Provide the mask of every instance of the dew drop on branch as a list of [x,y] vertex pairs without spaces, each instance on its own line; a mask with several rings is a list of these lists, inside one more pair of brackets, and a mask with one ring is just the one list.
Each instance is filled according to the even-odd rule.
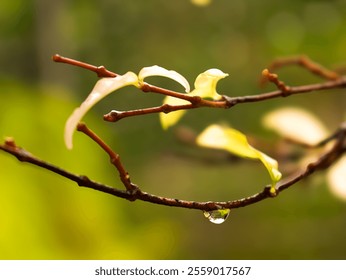
[[205,211],[204,212],[204,216],[211,222],[215,224],[220,224],[224,222],[227,218],[229,216],[230,210],[231,209],[217,209],[219,210]]

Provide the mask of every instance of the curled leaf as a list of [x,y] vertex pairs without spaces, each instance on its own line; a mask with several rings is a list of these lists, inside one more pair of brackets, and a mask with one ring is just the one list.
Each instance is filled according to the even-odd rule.
[[190,86],[187,80],[182,75],[175,71],[166,69],[156,65],[153,66],[149,67],[145,67],[141,69],[138,75],[139,80],[141,83],[145,80],[144,79],[150,76],[161,76],[169,78],[176,81],[184,87],[186,92],[190,92]]
[[197,144],[201,146],[217,149],[225,150],[240,157],[255,159],[259,159],[264,165],[268,171],[272,181],[272,187],[281,179],[281,174],[278,168],[278,164],[276,160],[270,157],[254,148],[249,144],[245,135],[238,131],[232,128],[226,126],[216,125],[211,125],[204,130],[197,138]]
[[279,109],[270,112],[264,116],[263,121],[264,126],[268,128],[273,130],[282,136],[289,139],[300,142],[312,145],[317,144],[328,136],[328,132],[324,125],[320,122],[318,118],[306,110],[294,107],[287,107]]
[[132,72],[127,72],[126,74],[117,76],[113,78],[103,78],[98,81],[89,95],[85,101],[77,108],[74,111],[68,119],[65,125],[65,130],[64,137],[65,143],[68,149],[72,149],[73,146],[72,142],[73,134],[75,130],[77,125],[90,108],[96,104],[99,101],[112,92],[120,88],[130,85],[138,86],[138,78],[136,74]]
[[[152,66],[143,68],[139,73],[139,79],[141,83],[146,77],[153,76],[161,76],[169,78],[174,80],[181,84],[185,89],[186,93],[190,92],[190,86],[187,80],[180,74],[175,71],[166,69],[156,65]],[[182,116],[185,113],[182,111],[175,111],[177,112],[172,112],[168,115],[160,112],[160,119],[162,127],[166,129],[170,126],[174,125]],[[164,99],[164,104],[176,105],[180,105],[189,104],[189,101],[183,100],[169,96]]]

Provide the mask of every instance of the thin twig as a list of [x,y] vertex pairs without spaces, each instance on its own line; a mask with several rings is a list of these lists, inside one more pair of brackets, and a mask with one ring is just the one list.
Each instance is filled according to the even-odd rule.
[[115,77],[119,75],[115,73],[108,70],[103,66],[96,66],[86,63],[80,61],[65,57],[58,55],[60,54],[56,54],[52,56],[53,61],[61,63],[72,65],[86,69],[96,73],[98,76],[99,77]]
[[[192,104],[184,105],[172,105],[166,104],[156,107],[132,110],[124,112],[114,110],[104,115],[104,120],[111,122],[115,122],[121,119],[145,114],[162,113],[168,113],[173,111],[200,108],[200,107],[221,108],[227,109],[241,103],[247,103],[258,102],[292,95],[331,89],[342,88],[346,87],[346,77],[340,76],[335,72],[329,70],[316,63],[304,56],[277,60],[267,69],[262,72],[263,76],[275,84],[279,90],[255,95],[232,97],[223,94],[219,100],[209,100],[203,99],[198,96],[191,95],[177,92],[145,83],[142,84],[140,89],[144,92],[150,92],[170,96],[188,101]],[[326,82],[301,86],[290,87],[279,81],[277,75],[269,71],[276,69],[288,64],[295,64],[300,65],[317,75],[330,80]],[[117,74],[108,70],[103,66],[96,66],[61,56],[56,54],[52,57],[55,62],[60,62],[80,67],[94,72],[100,77],[115,77]]]
[[280,90],[254,95],[234,97],[230,97],[223,94],[223,98],[228,102],[228,106],[231,107],[238,104],[243,103],[249,103],[262,101],[282,97],[286,97],[292,95],[309,93],[317,91],[327,90],[341,88],[346,88],[346,77],[342,77],[337,80],[333,81],[328,81],[323,83],[304,85],[302,86],[290,87],[290,89],[287,93]]
[[312,73],[313,74],[321,77],[328,80],[337,80],[341,77],[340,76],[337,72],[333,71],[332,71],[313,61],[308,57],[304,55],[301,56],[291,57],[282,58],[274,60],[268,68],[270,72],[283,67],[290,65],[297,65],[302,67],[306,69]]
[[6,138],[5,143],[0,145],[0,149],[16,157],[20,162],[26,162],[50,171],[68,179],[75,182],[80,186],[82,186],[93,189],[116,196],[122,198],[128,199],[131,197],[127,192],[112,188],[112,187],[90,180],[87,176],[83,175],[76,175],[59,167],[55,166],[36,157],[24,149],[16,145],[12,138]]
[[121,111],[113,110],[107,114],[103,116],[104,121],[114,122],[118,121],[124,118],[149,114],[158,113],[165,113],[165,114],[169,113],[173,111],[182,110],[192,109],[197,108],[194,104],[179,105],[175,105],[163,104],[163,105],[156,107],[147,108],[134,110],[125,111]]
[[270,72],[268,69],[264,69],[262,72],[262,77],[275,84],[279,90],[286,94],[286,93],[290,92],[290,87],[286,86],[284,82],[279,80],[278,77],[278,75]]
[[121,181],[127,190],[128,192],[133,193],[137,191],[138,187],[134,184],[131,182],[130,177],[128,173],[125,169],[120,160],[120,156],[111,149],[102,139],[91,130],[83,123],[79,123],[77,127],[77,130],[84,133],[86,135],[99,145],[109,156],[112,164],[114,165],[118,172],[120,177]]

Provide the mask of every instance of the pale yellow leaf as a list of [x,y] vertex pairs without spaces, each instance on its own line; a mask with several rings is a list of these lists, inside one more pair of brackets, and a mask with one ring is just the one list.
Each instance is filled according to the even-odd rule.
[[197,138],[197,145],[203,146],[211,148],[222,149],[229,151],[229,152],[241,157],[258,158],[258,156],[256,152],[248,143],[245,135],[238,131],[232,128],[224,126],[214,124],[206,128]]
[[332,166],[330,168],[327,173],[327,179],[328,185],[332,193],[339,198],[346,201],[346,155],[344,155]]
[[138,79],[137,75],[132,72],[127,72],[126,74],[122,75],[112,78],[103,78],[99,80],[94,87],[92,91],[84,102],[77,108],[74,111],[68,119],[65,125],[65,130],[64,137],[65,143],[68,149],[72,149],[73,145],[72,138],[77,125],[86,113],[98,102],[112,92],[120,88],[130,85],[138,86]]
[[192,95],[196,95],[205,98],[217,99],[220,97],[217,92],[216,89],[217,82],[221,79],[229,75],[225,73],[218,69],[209,69],[203,73],[199,74],[196,79],[194,84],[195,88],[191,93]]
[[272,181],[272,187],[281,179],[281,174],[278,168],[278,162],[265,154],[252,147],[248,142],[246,136],[240,132],[232,128],[224,126],[216,125],[215,124],[206,128],[197,138],[197,144],[201,146],[217,149],[222,149],[227,151],[240,157],[255,159],[259,159],[264,165],[268,171]]

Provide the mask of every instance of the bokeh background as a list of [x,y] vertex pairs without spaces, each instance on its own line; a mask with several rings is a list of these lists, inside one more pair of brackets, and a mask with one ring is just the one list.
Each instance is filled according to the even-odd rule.
[[[103,66],[120,74],[156,64],[179,72],[193,84],[195,77],[209,68],[219,68],[230,75],[218,84],[218,91],[231,96],[255,94],[274,88],[259,89],[258,84],[259,74],[274,58],[304,54],[330,68],[343,66],[346,59],[346,1],[254,0],[213,0],[206,6],[195,5],[189,0],[168,1],[150,0],[75,0],[71,1],[23,0],[0,1],[0,137],[12,136],[18,144],[39,157],[73,172],[121,188],[117,175],[104,153],[83,135],[75,134],[73,151],[66,150],[63,141],[64,124],[71,111],[87,96],[97,79],[95,75],[85,70],[52,62],[51,57],[55,53]],[[165,207],[142,202],[130,202],[85,188],[47,171],[22,163],[2,152],[0,158],[0,259],[346,259],[346,204],[328,191],[324,172],[287,190],[278,197],[241,209],[232,210],[226,223],[216,225],[207,221],[199,211]],[[89,112],[84,121],[118,151],[134,182],[146,191],[165,196],[196,200],[233,200],[260,191],[269,179],[265,169],[257,162],[241,161],[232,164],[213,154],[179,141],[176,136],[189,129],[199,132],[210,123],[227,122],[248,135],[273,143],[276,136],[262,127],[261,118],[272,109],[288,105],[303,107],[317,115],[332,132],[344,118],[346,101],[344,91],[338,90],[238,106],[230,110],[199,109],[188,113],[178,126],[166,132],[161,130],[157,115],[125,119],[116,124],[104,123],[101,117],[112,109],[125,110],[162,104],[162,96],[142,93],[130,88],[126,88],[108,97]],[[278,72],[289,85],[319,82],[318,78],[294,66]],[[155,79],[152,83],[174,89],[181,89],[166,79]],[[270,153],[271,146],[264,147]]]

